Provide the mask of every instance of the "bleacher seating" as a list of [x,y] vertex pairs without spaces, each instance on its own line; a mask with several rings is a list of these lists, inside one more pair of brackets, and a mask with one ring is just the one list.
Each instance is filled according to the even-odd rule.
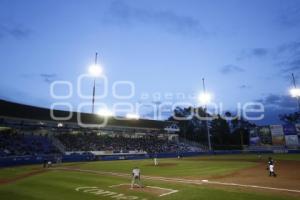
[[[59,133],[54,137],[59,140],[66,149],[66,151],[72,152],[81,151],[85,152],[98,151],[109,151],[115,153],[127,153],[131,151],[144,152],[151,154],[162,153],[192,152],[199,151],[200,148],[192,147],[184,143],[178,143],[170,141],[167,138],[163,139],[156,136],[150,135],[137,138],[135,137],[125,137],[121,135],[116,137],[106,136],[102,136],[92,133],[87,134],[83,133],[72,134],[70,133]],[[15,156],[30,156],[56,154],[60,151],[56,148],[48,137],[32,132],[33,133],[27,132],[26,133],[14,130],[0,131],[0,157]]]
[[195,149],[182,143],[171,142],[166,139],[161,139],[155,136],[146,136],[139,138],[131,138],[119,136],[120,137],[99,136],[95,134],[61,134],[56,136],[65,146],[67,151],[112,151],[116,153],[122,152],[135,151],[144,151],[148,153],[179,152],[187,152]]
[[30,134],[19,133],[10,131],[5,131],[0,133],[0,155],[1,157],[8,156],[19,156],[45,154],[51,154],[58,153],[57,149],[53,146],[46,136],[45,136]]

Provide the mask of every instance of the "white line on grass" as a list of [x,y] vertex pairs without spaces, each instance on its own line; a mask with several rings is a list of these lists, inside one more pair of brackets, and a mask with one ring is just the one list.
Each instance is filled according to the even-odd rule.
[[179,191],[177,190],[170,189],[166,188],[163,188],[155,186],[145,186],[151,188],[164,190],[168,190],[169,192],[159,195],[161,197],[162,196],[166,196],[171,194],[176,193]]
[[278,188],[263,186],[251,185],[239,184],[233,183],[219,182],[215,181],[201,180],[205,183],[210,184],[215,184],[229,186],[235,186],[251,188],[265,189],[270,190],[282,191],[291,192],[300,193],[300,190],[287,189],[283,188]]

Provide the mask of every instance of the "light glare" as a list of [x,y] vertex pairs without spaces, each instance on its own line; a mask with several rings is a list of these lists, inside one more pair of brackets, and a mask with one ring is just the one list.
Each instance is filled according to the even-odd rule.
[[139,119],[139,115],[135,114],[127,114],[126,117],[128,119],[137,119],[135,120]]
[[89,74],[92,76],[97,77],[101,75],[102,73],[102,68],[98,65],[91,65],[89,68]]
[[114,113],[111,111],[107,109],[100,109],[97,113],[97,115],[106,117],[113,116],[114,116]]
[[300,97],[300,89],[298,88],[292,88],[291,90],[290,88],[290,93],[292,97]]
[[208,93],[201,93],[199,96],[199,100],[202,104],[206,104],[210,103],[212,98],[210,94]]

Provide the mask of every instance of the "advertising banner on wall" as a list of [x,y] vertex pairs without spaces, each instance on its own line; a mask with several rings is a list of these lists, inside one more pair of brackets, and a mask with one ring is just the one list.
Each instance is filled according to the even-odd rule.
[[293,124],[286,124],[284,125],[283,126],[283,130],[285,135],[297,135],[296,126]]
[[285,136],[286,145],[289,146],[297,146],[299,144],[298,139],[298,135],[296,125],[292,124],[285,124],[287,125],[283,125],[284,132]]
[[296,131],[297,133],[299,137],[300,135],[300,124],[296,124],[295,127],[296,127]]
[[299,142],[298,139],[298,135],[286,135],[285,137],[286,145],[289,146],[298,146]]
[[272,144],[272,140],[271,131],[269,127],[267,126],[261,126],[263,127],[259,127],[258,132],[261,144],[262,145],[270,145]]
[[297,124],[295,125],[298,137],[298,142],[300,146],[300,124]]
[[259,146],[261,144],[260,139],[258,132],[258,128],[252,128],[249,132],[249,142],[251,146]]
[[282,125],[270,125],[270,127],[272,138],[272,143],[273,145],[277,145],[284,146],[285,144],[285,140],[284,133]]

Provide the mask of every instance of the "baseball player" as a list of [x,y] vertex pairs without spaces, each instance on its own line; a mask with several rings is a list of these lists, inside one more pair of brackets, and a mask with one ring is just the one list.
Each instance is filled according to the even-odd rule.
[[154,165],[157,166],[158,166],[158,164],[157,153],[154,157]]
[[269,172],[269,176],[277,177],[275,176],[277,176],[274,170],[274,160],[270,157],[269,156],[268,166]]
[[140,176],[141,172],[140,174],[140,169],[137,167],[135,167],[132,171],[132,176],[131,189],[133,189],[134,185],[137,184],[140,188],[143,187]]

